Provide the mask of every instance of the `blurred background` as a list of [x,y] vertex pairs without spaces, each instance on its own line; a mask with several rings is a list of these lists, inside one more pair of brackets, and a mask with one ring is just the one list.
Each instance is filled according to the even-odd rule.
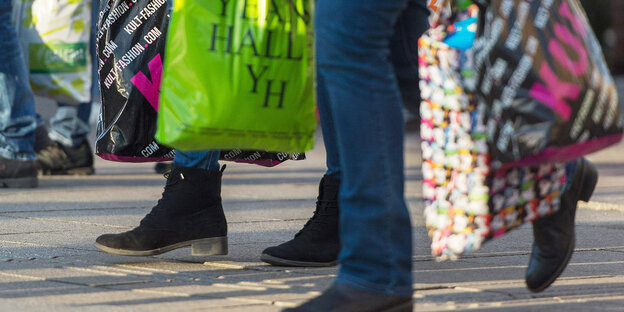
[[624,74],[624,0],[581,0],[591,24],[598,38],[601,42],[605,56],[614,74]]

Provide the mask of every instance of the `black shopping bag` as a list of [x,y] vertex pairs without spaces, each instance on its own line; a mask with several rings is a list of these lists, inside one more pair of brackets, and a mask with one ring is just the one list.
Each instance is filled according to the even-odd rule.
[[481,27],[475,43],[475,59],[478,81],[476,89],[481,102],[487,105],[489,122],[487,132],[494,164],[509,167],[554,162],[565,162],[604,148],[621,140],[623,122],[616,88],[597,41],[578,0],[522,0],[494,1],[478,0],[485,9],[481,17]]

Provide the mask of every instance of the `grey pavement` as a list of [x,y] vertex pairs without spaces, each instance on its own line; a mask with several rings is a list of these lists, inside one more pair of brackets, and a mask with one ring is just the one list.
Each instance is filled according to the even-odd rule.
[[[126,257],[104,254],[92,246],[97,235],[128,230],[135,226],[160,197],[165,179],[153,171],[153,164],[126,164],[97,160],[95,177],[41,177],[39,189],[0,189],[0,311],[275,311],[295,305],[317,295],[329,286],[336,273],[336,268],[286,268],[269,266],[259,260],[260,252],[265,248],[290,239],[312,214],[320,178],[324,171],[324,150],[320,138],[316,148],[307,154],[308,160],[287,163],[271,168],[229,163],[223,178],[223,203],[229,223],[230,252],[227,256],[192,257],[188,248],[153,257]],[[429,242],[423,219],[419,141],[417,133],[410,133],[406,140],[406,196],[411,210],[414,229],[413,284],[415,311],[624,311],[624,143],[590,156],[600,170],[599,184],[591,203],[581,203],[577,216],[577,247],[570,264],[554,285],[542,293],[534,294],[526,290],[523,279],[532,240],[530,224],[485,245],[479,251],[452,262],[436,262],[430,257]]]

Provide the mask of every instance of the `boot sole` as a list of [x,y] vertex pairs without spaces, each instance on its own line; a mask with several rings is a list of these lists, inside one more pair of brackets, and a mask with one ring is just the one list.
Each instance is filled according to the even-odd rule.
[[338,261],[324,262],[311,262],[290,260],[276,257],[263,253],[260,258],[264,262],[273,265],[277,266],[300,267],[329,267],[337,265]]
[[22,178],[18,178],[0,179],[0,188],[36,188],[38,185],[38,178],[36,177],[26,177]]
[[104,252],[111,254],[125,256],[150,256],[162,254],[177,249],[191,246],[191,256],[203,256],[224,255],[228,255],[228,243],[227,236],[223,237],[217,237],[200,239],[182,242],[159,248],[150,250],[143,250],[139,251],[120,249],[108,247],[98,243],[94,243],[94,247]]
[[[577,200],[589,201],[594,191],[597,184],[598,176],[597,170],[593,164],[583,159],[578,169],[582,175],[582,182],[581,191]],[[532,292],[536,293],[541,292],[550,286],[560,275],[567,266],[574,250],[575,242],[575,235],[574,235],[571,246],[568,250],[563,263],[558,269],[553,276],[538,288],[527,288]],[[575,205],[574,210],[574,215],[575,215],[577,207]]]
[[542,292],[544,290],[550,286],[561,274],[566,267],[570,260],[573,252],[574,251],[575,241],[575,235],[574,235],[572,243],[570,247],[567,252],[566,256],[563,263],[552,276],[552,277],[547,280],[544,284],[537,288],[533,288],[527,287],[531,292],[536,293]]
[[41,169],[40,174],[45,176],[46,175],[92,175],[96,172],[95,171],[93,167],[78,167],[80,168],[75,168],[64,170],[47,170]]

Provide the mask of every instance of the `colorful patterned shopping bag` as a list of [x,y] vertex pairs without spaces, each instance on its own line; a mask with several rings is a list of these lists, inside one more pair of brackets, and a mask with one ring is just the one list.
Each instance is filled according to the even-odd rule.
[[451,46],[463,41],[456,37],[461,36],[461,32],[475,30],[478,8],[471,6],[457,14],[453,14],[449,5],[440,9],[438,20],[434,21],[430,30],[421,38],[419,52],[422,99],[421,108],[421,131],[423,162],[423,197],[425,201],[425,219],[431,241],[432,255],[440,260],[455,259],[465,253],[477,250],[486,241],[498,237],[523,224],[553,213],[559,209],[559,198],[565,182],[565,165],[561,163],[537,166],[495,170],[492,166],[489,144],[487,138],[487,106],[479,102],[475,96],[474,53],[473,49],[461,50]]

